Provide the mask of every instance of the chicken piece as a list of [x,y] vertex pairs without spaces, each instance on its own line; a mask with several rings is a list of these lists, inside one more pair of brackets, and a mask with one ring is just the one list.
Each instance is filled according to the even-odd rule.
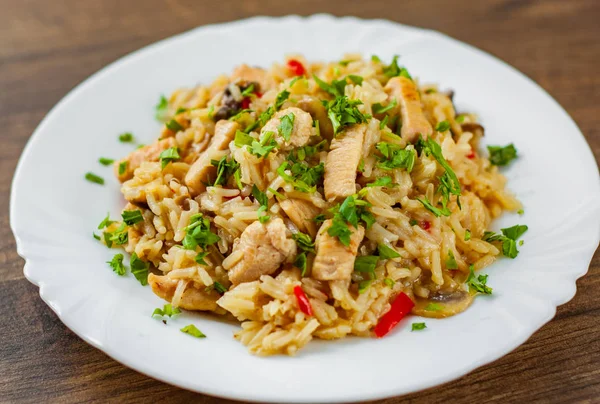
[[313,263],[312,272],[312,277],[318,280],[349,280],[354,269],[354,263],[359,246],[364,237],[365,231],[363,227],[359,225],[357,229],[348,224],[348,227],[352,233],[350,237],[350,243],[348,247],[342,244],[337,237],[330,236],[327,231],[331,226],[333,221],[330,219],[324,221],[317,235],[315,243],[316,249],[316,256]]
[[273,79],[269,74],[267,70],[259,67],[251,67],[245,64],[243,64],[235,68],[230,78],[231,82],[235,83],[238,82],[257,82],[260,87],[260,91],[263,93],[277,86]]
[[[200,289],[195,288],[193,284],[189,284],[183,293],[178,307],[188,310],[203,311],[214,311],[218,309],[216,302],[221,296],[217,291],[213,289],[208,291],[204,288]],[[160,276],[150,273],[148,277],[148,282],[156,295],[170,302],[172,299],[178,284],[179,280],[170,278],[166,276]]]
[[317,232],[316,224],[313,219],[320,213],[320,209],[315,206],[310,202],[298,199],[287,199],[279,201],[279,204],[285,213],[296,226],[299,231],[309,234],[310,236],[314,238]]
[[366,130],[366,125],[363,124],[359,125],[353,125],[332,140],[329,152],[325,161],[324,188],[325,196],[328,201],[333,201],[337,199],[342,199],[356,193],[356,184],[357,168],[360,162],[362,147]]
[[286,228],[282,219],[277,218],[270,220],[267,224],[263,224],[257,221],[248,226],[244,231],[241,236],[238,243],[234,245],[232,255],[242,250],[243,256],[240,261],[231,268],[228,273],[231,282],[235,285],[245,282],[250,282],[258,279],[263,275],[269,275],[275,272],[281,265],[284,261],[293,259],[296,255],[297,251],[296,243],[291,238],[291,234]]
[[406,142],[415,142],[421,134],[425,139],[431,134],[432,128],[423,113],[419,94],[416,86],[413,81],[405,77],[394,77],[388,81],[385,87],[386,92],[389,94],[390,99],[396,99],[400,107],[400,113],[402,121],[401,136]]
[[[315,128],[312,126],[313,120],[310,114],[296,107],[290,107],[276,113],[264,126],[261,131],[263,134],[269,131],[275,133],[275,139],[277,142],[280,149],[287,151],[306,145],[311,137],[316,134]],[[291,114],[295,115],[292,129],[289,140],[285,140],[279,128],[282,117]]]
[[333,127],[329,118],[328,117],[326,109],[318,98],[307,96],[297,102],[296,107],[297,107],[307,112],[311,115],[313,119],[318,121],[319,123],[320,134],[322,138],[326,139],[330,142],[333,137],[334,133]]
[[197,195],[204,191],[210,175],[216,171],[216,167],[211,164],[211,160],[215,159],[217,160],[222,157],[223,151],[227,150],[230,142],[234,139],[236,131],[239,129],[239,125],[236,121],[219,120],[215,127],[215,133],[208,148],[200,154],[197,160],[193,163],[185,177],[185,183],[193,196]]
[[[144,162],[150,162],[159,161],[160,155],[163,151],[176,146],[176,139],[171,137],[160,140],[152,144],[145,146],[130,153],[125,159],[118,161],[114,164],[114,169],[115,175],[120,182],[124,182],[132,178],[135,170]],[[125,171],[121,174],[119,174],[119,167],[124,162],[126,162]]]

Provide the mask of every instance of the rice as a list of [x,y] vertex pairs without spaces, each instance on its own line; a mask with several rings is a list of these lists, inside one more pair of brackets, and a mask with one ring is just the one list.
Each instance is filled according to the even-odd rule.
[[[425,141],[407,138],[400,102],[387,86],[391,65],[346,54],[345,63],[310,63],[297,55],[307,75],[295,77],[288,66],[275,63],[269,70],[240,66],[229,76],[220,76],[210,85],[178,89],[169,98],[166,113],[168,124],[160,133],[160,141],[135,151],[119,163],[128,168],[117,176],[123,183],[121,191],[128,203],[124,211],[140,210],[142,220],[128,226],[116,221],[103,230],[113,236],[124,225],[128,235],[123,248],[151,265],[150,283],[154,292],[176,307],[232,315],[242,324],[234,336],[255,355],[295,354],[315,337],[330,340],[352,335],[369,336],[398,294],[405,294],[415,302],[414,314],[441,318],[465,310],[473,296],[465,291],[465,281],[471,272],[491,265],[503,251],[500,241],[486,241],[485,231],[503,211],[520,209],[519,201],[505,189],[506,177],[477,150],[484,131],[472,114],[457,115],[450,96],[429,84],[417,86],[420,116],[433,129],[427,139],[440,147],[443,159],[459,182],[458,192],[445,195],[443,185],[453,177]],[[314,240],[323,220],[339,215],[352,225],[339,203],[350,201],[357,214],[355,226],[366,228],[357,248],[359,256],[379,256],[376,265],[367,272],[355,271],[348,276],[328,279],[318,276],[315,260],[325,233],[342,244],[327,228]],[[329,174],[331,145],[337,137],[331,136],[332,124],[332,102],[359,102],[348,109],[358,124],[342,126],[343,137],[354,127],[363,130],[354,180],[355,194],[345,198],[329,198],[322,179]],[[434,313],[423,307],[451,295],[461,297],[466,304]],[[228,125],[237,129],[219,146],[219,128]],[[277,132],[270,134],[260,128],[277,118]],[[283,113],[290,112],[294,118],[286,136]],[[178,156],[164,162],[167,142]],[[395,155],[415,159],[411,164],[394,162]],[[312,77],[313,73],[329,86],[329,95]],[[292,207],[309,216],[298,220]],[[297,241],[303,231],[309,245]],[[300,126],[307,115],[311,125]],[[380,256],[384,245],[390,257]]]

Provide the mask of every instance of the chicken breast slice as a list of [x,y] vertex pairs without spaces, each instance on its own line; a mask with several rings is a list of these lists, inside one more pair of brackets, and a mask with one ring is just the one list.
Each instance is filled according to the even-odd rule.
[[307,112],[311,115],[314,120],[318,120],[319,124],[320,132],[321,137],[330,141],[333,137],[334,132],[333,127],[329,118],[328,119],[327,110],[318,98],[308,96],[303,98],[297,102],[296,107],[297,107]]
[[276,84],[272,78],[269,74],[267,70],[259,67],[251,67],[245,64],[243,64],[235,68],[230,78],[232,82],[254,82],[258,83],[260,87],[260,91],[263,93],[275,87]]
[[[218,309],[216,302],[221,296],[215,289],[208,291],[196,288],[190,283],[183,293],[180,302],[179,307],[187,310],[204,311],[214,311]],[[170,302],[171,302],[179,281],[165,276],[160,276],[150,273],[148,277],[148,282],[156,295]]]
[[312,277],[318,280],[349,280],[354,269],[354,264],[359,246],[364,237],[365,231],[363,227],[359,225],[357,229],[348,224],[348,228],[352,231],[349,247],[342,244],[337,237],[330,236],[327,231],[332,224],[332,219],[324,221],[318,233],[315,241],[316,253],[312,269]]
[[[114,163],[114,173],[120,182],[124,182],[132,178],[135,170],[144,162],[154,162],[159,160],[160,155],[163,151],[176,146],[176,138],[170,137],[143,147],[132,152],[124,159]],[[126,162],[125,171],[121,174],[119,174],[119,168],[122,162]]]
[[296,255],[297,250],[296,243],[291,238],[291,233],[285,226],[283,220],[279,218],[275,218],[264,224],[257,221],[248,226],[241,235],[238,243],[234,246],[232,254],[243,253],[242,258],[229,270],[228,274],[231,281],[234,285],[259,279],[263,275],[269,275],[273,273],[286,261],[293,259]]
[[216,171],[216,167],[211,164],[211,160],[218,160],[224,155],[223,152],[227,150],[230,142],[234,139],[236,131],[239,129],[239,125],[236,121],[220,120],[215,127],[215,133],[207,149],[201,153],[197,160],[193,163],[185,177],[185,183],[193,196],[197,195],[206,189],[205,183],[207,183],[211,174]]
[[362,146],[365,137],[366,125],[362,124],[360,125],[353,125],[332,140],[329,152],[325,161],[324,188],[325,196],[328,201],[332,201],[345,198],[356,193],[356,184],[357,168],[360,162]]
[[[280,149],[287,151],[306,145],[311,137],[316,134],[315,128],[313,126],[313,119],[309,113],[295,107],[290,107],[277,112],[264,126],[261,131],[263,134],[269,131],[275,133],[275,139],[277,142]],[[279,129],[281,123],[281,119],[285,116],[293,113],[294,117],[293,126],[289,140],[285,140]]]
[[298,199],[286,199],[278,202],[285,213],[296,226],[299,231],[309,234],[311,237],[315,237],[317,230],[316,224],[313,219],[320,213],[320,209],[315,206],[310,202]]
[[419,135],[426,139],[432,132],[432,128],[430,124],[423,113],[420,98],[417,87],[413,81],[405,77],[394,77],[388,81],[385,87],[386,92],[389,94],[390,99],[396,99],[399,105],[402,122],[401,133],[401,137],[408,142],[414,142],[418,139]]

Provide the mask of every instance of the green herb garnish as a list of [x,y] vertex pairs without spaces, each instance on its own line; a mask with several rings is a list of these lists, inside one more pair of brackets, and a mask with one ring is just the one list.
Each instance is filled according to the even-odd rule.
[[524,225],[516,225],[509,228],[505,228],[501,229],[502,234],[497,234],[493,232],[485,232],[482,239],[485,241],[492,242],[497,241],[502,242],[502,251],[505,256],[513,259],[519,254],[516,241],[528,230],[528,226]]
[[123,143],[128,143],[133,142],[134,138],[133,134],[128,132],[127,132],[119,135],[119,141]]
[[166,120],[168,111],[168,102],[167,98],[163,95],[161,95],[159,102],[155,107],[155,117],[158,121],[162,121]]
[[469,269],[470,271],[469,275],[465,283],[469,286],[469,290],[473,293],[492,294],[493,289],[487,285],[488,275],[480,275],[475,279],[474,266],[470,265]]
[[422,322],[420,323],[412,323],[412,327],[411,331],[419,331],[424,329],[427,328],[426,325],[426,323]]
[[104,185],[105,182],[103,178],[93,173],[89,172],[85,174],[85,179],[89,181],[90,182],[95,183],[100,185]]
[[505,166],[509,164],[512,160],[517,158],[517,151],[512,143],[504,147],[500,146],[487,146],[488,150],[490,154],[490,160],[491,164],[499,166]]
[[180,329],[180,331],[193,336],[197,338],[206,338],[206,335],[201,332],[195,325],[191,324]]
[[161,169],[164,169],[168,164],[181,158],[179,154],[178,149],[177,147],[173,147],[165,150],[160,154]]
[[378,247],[378,251],[380,259],[391,259],[401,257],[401,256],[397,251],[390,247],[383,244],[379,244]]
[[108,158],[100,157],[98,161],[99,161],[99,163],[105,166],[108,166],[114,163],[115,160],[113,159]]
[[149,263],[146,262],[140,259],[136,253],[134,252],[131,257],[130,262],[131,272],[140,283],[142,286],[146,286],[148,283]]
[[134,211],[123,211],[122,214],[123,221],[128,225],[131,226],[137,223],[145,221],[144,220],[143,216],[140,210],[136,210]]
[[295,115],[292,113],[283,116],[280,120],[280,124],[278,127],[279,134],[287,141],[290,140],[293,129],[295,119]]
[[107,262],[112,269],[116,274],[121,276],[125,275],[126,271],[126,267],[124,266],[123,261],[124,257],[123,254],[116,254],[112,259],[112,260]]

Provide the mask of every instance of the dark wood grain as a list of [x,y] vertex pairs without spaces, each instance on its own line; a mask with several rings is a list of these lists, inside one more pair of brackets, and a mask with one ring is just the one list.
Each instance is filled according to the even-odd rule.
[[[226,401],[191,393],[148,378],[124,367],[76,337],[39,298],[37,288],[26,281],[22,273],[23,262],[15,252],[15,242],[9,228],[8,210],[10,182],[20,153],[31,133],[50,108],[78,83],[108,63],[144,45],[200,25],[226,21],[262,14],[278,16],[295,13],[305,15],[321,12],[370,18],[388,18],[404,23],[438,30],[490,52],[511,64],[535,80],[562,104],[578,124],[591,146],[597,160],[600,154],[600,0],[565,1],[500,0],[488,1],[361,1],[333,0],[328,2],[300,0],[193,1],[189,0],[95,1],[0,0],[0,187],[0,307],[0,402],[62,402],[107,401],[130,402],[144,401],[213,403]],[[596,254],[587,275],[578,281],[578,293],[572,301],[560,307],[555,319],[540,330],[526,343],[510,354],[453,382],[415,394],[386,400],[380,403],[505,402],[600,402],[600,255]]]

